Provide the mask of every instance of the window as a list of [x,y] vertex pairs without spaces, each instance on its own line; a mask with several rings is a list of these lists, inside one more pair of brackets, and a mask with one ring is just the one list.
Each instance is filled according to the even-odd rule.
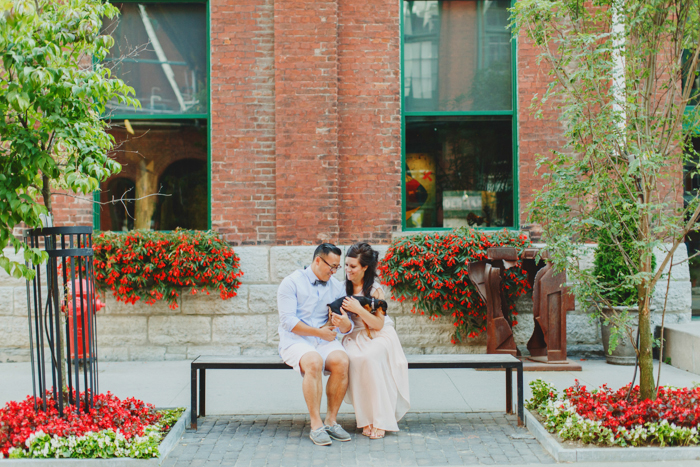
[[114,20],[104,22],[103,31],[114,36],[115,44],[105,62],[115,75],[134,88],[142,107],[138,109],[126,107],[115,101],[109,104],[105,117],[111,120],[112,128],[110,132],[115,139],[114,157],[122,166],[122,171],[102,183],[95,215],[95,226],[101,230],[125,231],[134,229],[173,230],[178,227],[203,230],[209,228],[209,157],[208,8],[207,3],[167,2],[135,3],[115,3],[122,14]]
[[514,162],[515,153],[514,82],[512,74],[512,59],[514,47],[507,26],[510,1],[445,0],[441,1],[406,0],[403,4],[402,114],[404,135],[404,228],[453,228],[467,225],[489,228],[513,227],[516,221]]

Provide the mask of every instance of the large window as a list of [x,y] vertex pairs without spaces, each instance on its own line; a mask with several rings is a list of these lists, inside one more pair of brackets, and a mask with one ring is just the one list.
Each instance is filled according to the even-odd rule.
[[135,3],[115,3],[122,13],[115,21],[104,21],[103,30],[114,37],[115,45],[105,62],[115,75],[133,87],[142,107],[137,109],[124,106],[115,101],[109,104],[105,117],[110,119],[116,144],[113,156],[122,164],[122,172],[113,176],[102,184],[95,216],[95,226],[102,230],[122,231],[135,229],[172,230],[176,228],[209,229],[209,109],[207,3],[167,2]]
[[433,1],[411,0],[403,2],[402,109],[404,136],[404,228],[452,228],[468,225],[487,228],[513,227],[516,221],[514,146],[514,86],[512,61],[514,46],[507,26],[510,1],[458,0]]

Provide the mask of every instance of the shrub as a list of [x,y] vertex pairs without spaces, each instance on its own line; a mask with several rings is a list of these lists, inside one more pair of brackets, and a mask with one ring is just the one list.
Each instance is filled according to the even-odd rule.
[[[612,229],[601,231],[598,238],[598,245],[595,252],[594,261],[594,275],[600,287],[601,298],[609,302],[611,306],[636,306],[639,299],[637,287],[632,277],[638,273],[641,259],[641,253],[630,233],[625,227],[620,225],[615,227],[621,231],[617,233]],[[652,256],[651,271],[655,269],[656,264],[655,257]]]
[[239,259],[230,246],[215,232],[178,230],[170,232],[132,231],[126,234],[122,233],[103,232],[94,237],[94,256],[96,286],[110,289],[117,300],[132,304],[143,299],[148,305],[160,300],[166,300],[171,308],[176,308],[180,289],[189,287],[192,294],[200,292],[208,294],[210,290],[217,290],[223,300],[236,296],[242,273],[239,268]]
[[[486,328],[486,308],[476,289],[468,279],[468,262],[486,259],[487,248],[504,246],[515,247],[519,253],[530,244],[527,236],[505,230],[489,234],[466,228],[461,228],[449,233],[411,236],[397,239],[389,248],[379,268],[383,283],[392,288],[392,298],[401,301],[408,299],[415,301],[411,312],[426,314],[433,320],[440,316],[451,317],[456,328],[452,340],[453,344],[480,335]],[[507,302],[512,315],[518,315],[514,310],[514,299],[527,292],[530,287],[526,272],[518,265],[505,271],[503,283]],[[512,318],[512,326],[518,322]]]

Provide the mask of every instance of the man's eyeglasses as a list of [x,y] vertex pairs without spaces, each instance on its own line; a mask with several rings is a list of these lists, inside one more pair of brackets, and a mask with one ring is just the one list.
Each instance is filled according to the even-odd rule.
[[340,265],[334,266],[333,266],[320,256],[318,256],[324,263],[328,265],[332,273],[334,273],[341,267]]

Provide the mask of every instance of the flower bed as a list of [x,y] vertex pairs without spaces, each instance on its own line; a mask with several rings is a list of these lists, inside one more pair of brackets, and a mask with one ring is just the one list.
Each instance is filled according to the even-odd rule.
[[[389,247],[380,267],[382,282],[392,288],[392,298],[402,301],[409,299],[415,301],[411,312],[425,314],[435,319],[439,316],[451,317],[455,328],[452,344],[477,336],[486,330],[486,308],[476,289],[468,279],[468,262],[485,260],[488,247],[514,247],[520,252],[531,244],[526,235],[505,230],[488,234],[468,228],[461,228],[446,234],[419,235],[400,238]],[[515,299],[530,289],[526,273],[519,264],[503,272],[506,300],[511,311],[511,325],[516,326],[514,305]]]
[[[77,414],[73,405],[64,406],[66,416],[60,417],[56,402],[51,392],[47,392],[47,409],[34,409],[34,396],[28,396],[24,401],[7,403],[0,411],[0,457],[21,458],[97,458],[120,457],[147,458],[159,456],[158,444],[184,410],[178,409],[159,412],[152,405],[133,398],[121,400],[110,393],[95,395],[95,406],[86,413]],[[85,401],[85,393],[80,393],[81,401]],[[41,408],[41,398],[36,401]]]
[[537,380],[530,383],[534,397],[525,406],[540,415],[545,428],[563,439],[598,445],[637,446],[657,445],[662,446],[678,446],[697,445],[700,441],[698,430],[700,422],[700,387],[684,388],[659,387],[656,400],[639,400],[639,385],[632,388],[628,385],[615,391],[604,385],[600,388],[589,391],[578,383],[567,389],[560,395],[553,386],[541,380]]
[[236,296],[243,273],[239,268],[239,259],[230,246],[215,232],[178,230],[172,232],[132,231],[128,233],[103,232],[93,238],[95,277],[97,286],[111,289],[117,300],[132,304],[139,300],[151,305],[158,300],[166,300],[171,308],[178,308],[179,289],[190,287],[190,293],[217,291],[223,300]]

